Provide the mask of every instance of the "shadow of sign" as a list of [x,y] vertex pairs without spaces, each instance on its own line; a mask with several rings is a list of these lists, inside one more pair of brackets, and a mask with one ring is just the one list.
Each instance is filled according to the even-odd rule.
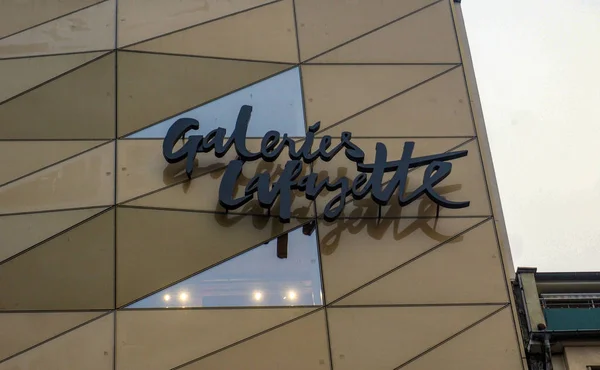
[[[382,214],[381,218],[372,216],[373,212],[377,215],[379,205],[364,199],[358,202],[354,202],[356,207],[347,215],[329,224],[335,224],[335,228],[324,235],[320,235],[321,252],[326,255],[330,255],[338,248],[342,234],[349,234],[354,235],[364,232],[371,238],[375,240],[380,240],[391,231],[394,240],[398,242],[420,230],[425,235],[431,239],[441,243],[454,236],[445,234],[438,231],[438,223],[443,222],[443,218],[430,217],[431,212],[435,214],[437,205],[432,202],[423,201],[419,205],[419,216],[415,218],[401,218],[401,207],[388,206],[386,212]],[[441,194],[448,194],[460,190],[462,186],[458,184],[440,187],[435,189]],[[400,228],[401,220],[414,219],[408,226]],[[456,243],[462,241],[463,237],[459,236],[449,242]]]

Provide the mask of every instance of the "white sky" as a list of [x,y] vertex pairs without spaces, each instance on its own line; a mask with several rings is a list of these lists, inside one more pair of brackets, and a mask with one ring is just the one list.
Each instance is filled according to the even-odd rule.
[[600,271],[600,0],[463,0],[462,5],[479,88],[514,261],[515,267],[538,267],[538,271]]

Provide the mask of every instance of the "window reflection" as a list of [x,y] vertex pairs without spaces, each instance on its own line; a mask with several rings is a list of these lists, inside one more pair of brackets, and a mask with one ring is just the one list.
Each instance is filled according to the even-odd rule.
[[175,308],[198,307],[271,306],[306,306],[322,304],[321,284],[316,233],[313,227],[302,227],[287,234],[287,253],[283,258],[280,252],[284,238],[274,239],[245,253],[131,305],[126,308]]
[[247,137],[263,137],[268,130],[277,130],[282,134],[286,133],[292,137],[305,137],[305,128],[299,69],[295,68],[245,88],[200,107],[188,111],[131,135],[127,138],[164,138],[170,126],[177,120],[181,118],[194,118],[200,122],[200,130],[191,131],[186,135],[200,134],[205,135],[212,130],[219,127],[225,128],[228,136],[233,130],[240,108],[244,105],[249,105],[253,107],[252,115],[248,129]]

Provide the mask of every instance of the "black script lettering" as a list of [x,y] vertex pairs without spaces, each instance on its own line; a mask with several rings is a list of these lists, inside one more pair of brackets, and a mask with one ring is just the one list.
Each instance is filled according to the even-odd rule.
[[[453,205],[446,208],[461,208],[469,206],[469,202],[450,202],[434,191],[433,187],[449,175],[452,165],[443,161],[455,159],[466,156],[468,152],[464,151],[446,153],[421,157],[412,158],[414,147],[414,142],[405,142],[401,159],[396,161],[387,162],[387,150],[384,144],[376,143],[376,156],[373,164],[356,164],[359,171],[372,174],[363,191],[370,189],[372,198],[377,204],[382,205],[388,204],[393,193],[398,189],[398,199],[401,206],[406,206],[424,193],[428,195],[431,200],[442,206]],[[420,187],[407,198],[402,198],[406,188],[408,169],[430,164],[424,177],[424,184]],[[387,185],[383,185],[383,173],[395,171],[394,175]]]
[[193,129],[195,130],[199,128],[199,123],[197,120],[188,118],[183,118],[177,120],[169,129],[163,142],[163,155],[169,164],[176,163],[186,159],[186,174],[190,179],[193,169],[195,156],[197,151],[197,148],[203,140],[202,136],[194,136],[187,141],[183,146],[183,147],[175,152],[173,150],[177,142],[184,137],[187,132]]
[[264,160],[270,162],[275,160],[280,154],[284,146],[282,145],[276,148],[275,147],[278,143],[280,139],[280,134],[276,131],[268,131],[263,138],[261,142],[261,155]]
[[352,161],[358,163],[362,163],[364,160],[364,152],[357,146],[351,142],[351,132],[342,132],[341,137],[342,142],[346,148],[345,153],[347,158]]
[[445,179],[451,173],[452,163],[435,161],[429,164],[424,173],[423,180],[423,184],[414,191],[408,197],[403,199],[402,195],[399,193],[399,202],[401,206],[409,204],[423,194],[426,194],[430,200],[437,204],[446,208],[456,209],[468,207],[470,203],[469,201],[459,202],[453,202],[443,197],[432,189],[433,187]]
[[[219,202],[224,209],[229,210],[236,209],[249,202],[253,197],[250,193],[238,198],[233,198],[237,185],[238,180],[242,173],[242,167],[244,162],[240,160],[234,160],[228,165],[222,179],[219,189]],[[253,178],[248,186],[254,182]]]
[[[330,184],[327,181],[326,186],[329,191],[340,189],[339,193],[334,196],[325,206],[323,212],[323,216],[326,221],[330,222],[335,220],[340,215],[344,208],[346,203],[346,199],[351,190],[350,191],[349,179],[345,177],[341,177],[334,182]],[[334,209],[334,207],[338,202],[339,204]]]
[[[377,143],[374,163],[364,164],[365,155],[362,149],[352,142],[351,132],[342,132],[340,142],[333,146],[333,138],[328,135],[322,136],[316,151],[312,149],[320,122],[311,125],[301,146],[296,150],[296,143],[286,135],[274,130],[268,131],[261,140],[260,152],[251,152],[246,145],[247,133],[252,110],[251,106],[243,105],[240,110],[231,136],[227,141],[225,128],[216,128],[205,135],[190,135],[181,148],[174,152],[175,145],[191,130],[198,130],[200,122],[190,118],[183,118],[176,121],[169,129],[163,143],[163,155],[169,164],[186,160],[186,175],[191,178],[195,156],[199,153],[207,153],[214,150],[216,156],[222,158],[233,145],[238,157],[228,165],[219,188],[219,204],[227,210],[234,210],[243,206],[256,197],[260,207],[270,210],[279,198],[279,217],[282,222],[289,222],[294,190],[304,191],[306,199],[314,201],[322,191],[337,192],[323,209],[324,220],[332,221],[339,217],[350,194],[356,200],[362,199],[370,193],[373,200],[380,206],[389,204],[393,193],[398,191],[397,199],[400,206],[406,206],[424,194],[439,206],[455,209],[470,206],[468,201],[457,202],[446,199],[433,188],[450,175],[452,164],[447,161],[467,156],[466,150],[412,158],[415,142],[405,142],[401,159],[388,162],[387,149],[383,143]],[[320,180],[315,172],[301,177],[303,163],[309,164],[318,159],[330,162],[343,148],[349,160],[355,163],[359,173],[352,182],[345,175],[332,182],[328,177]],[[290,158],[279,175],[277,181],[271,182],[272,175],[267,172],[258,173],[247,183],[243,196],[235,197],[236,191],[241,182],[243,163],[260,159],[269,164],[278,159],[286,146]],[[409,170],[426,165],[422,184],[410,194],[405,195]],[[384,183],[384,174],[394,172],[391,180]]]
[[232,140],[237,154],[243,161],[252,161],[257,159],[261,157],[261,153],[254,153],[249,151],[246,146],[247,131],[249,122],[251,117],[252,107],[245,105],[241,107],[232,136],[230,140]]
[[232,143],[230,139],[225,145],[223,144],[225,137],[227,131],[223,128],[217,128],[208,133],[202,141],[201,150],[197,150],[197,152],[209,152],[214,149],[216,157],[221,158],[226,154]]
[[258,194],[257,199],[261,208],[270,209],[274,204],[279,196],[279,209],[279,217],[282,222],[289,222],[291,214],[292,198],[292,191],[297,188],[297,184],[294,180],[302,173],[302,162],[292,160],[287,162],[277,181],[275,181],[271,187],[270,181],[270,177],[268,173],[260,173],[253,178],[246,187],[245,194],[252,197],[255,192]]

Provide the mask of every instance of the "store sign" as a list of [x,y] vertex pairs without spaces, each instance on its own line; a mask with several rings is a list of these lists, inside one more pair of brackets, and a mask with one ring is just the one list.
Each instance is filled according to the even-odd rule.
[[[163,155],[167,162],[174,163],[186,160],[186,175],[191,178],[196,154],[212,152],[221,159],[233,146],[239,157],[228,164],[219,188],[219,203],[227,210],[238,209],[256,197],[261,207],[270,210],[279,197],[279,217],[282,222],[289,222],[291,215],[292,191],[297,190],[304,192],[307,199],[314,200],[325,189],[336,194],[325,206],[323,215],[326,221],[335,220],[341,213],[349,196],[356,200],[364,199],[369,193],[374,201],[381,206],[389,204],[393,194],[398,189],[397,202],[404,207],[424,194],[439,206],[454,209],[468,207],[469,201],[454,202],[443,197],[433,189],[450,174],[453,165],[447,161],[467,156],[468,150],[459,151],[412,158],[415,142],[405,142],[402,157],[398,160],[388,161],[386,145],[377,142],[374,163],[364,163],[364,151],[351,141],[351,133],[343,132],[338,143],[329,135],[315,140],[315,134],[321,126],[319,122],[309,127],[305,140],[296,149],[296,143],[285,134],[274,131],[267,132],[262,139],[259,152],[252,152],[246,146],[246,137],[252,110],[251,106],[244,105],[240,110],[234,131],[226,141],[226,130],[222,128],[214,129],[206,135],[190,135],[180,149],[174,150],[178,141],[183,139],[188,131],[199,129],[199,121],[189,118],[178,119],[169,129],[163,143]],[[356,164],[359,174],[352,180],[344,176],[331,182],[329,177],[319,179],[316,173],[301,176],[303,163],[309,164],[318,159],[330,162],[342,149],[347,158]],[[235,191],[245,162],[260,160],[271,162],[276,160],[287,146],[289,158],[277,180],[272,183],[269,172],[256,174],[246,186],[243,196],[235,197]],[[422,184],[410,194],[405,194],[409,169],[426,166]],[[388,172],[393,172],[392,179],[384,183],[384,175]],[[314,151],[313,146],[318,139],[318,145]]]

